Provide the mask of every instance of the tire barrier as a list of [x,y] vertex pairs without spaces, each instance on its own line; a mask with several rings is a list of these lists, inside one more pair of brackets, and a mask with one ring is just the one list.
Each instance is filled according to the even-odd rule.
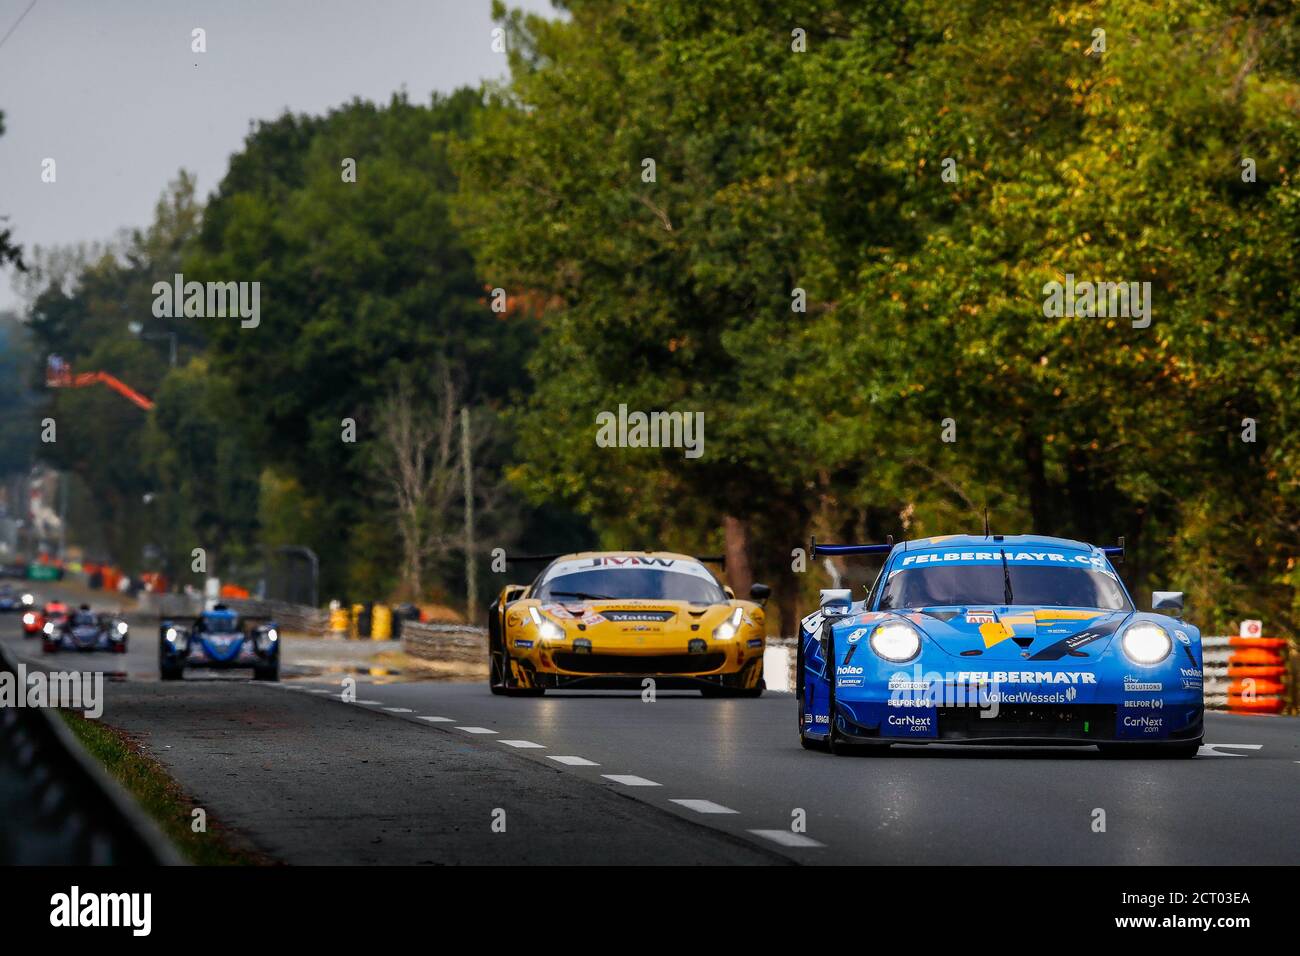
[[1289,692],[1288,641],[1280,638],[1229,636],[1207,636],[1202,638],[1205,705],[1209,708],[1244,714],[1280,714],[1286,709]]
[[486,628],[460,624],[424,623],[407,620],[402,626],[401,637],[402,650],[412,656],[432,661],[474,663],[486,662],[488,655],[488,641]]
[[285,633],[318,636],[325,636],[329,633],[330,617],[328,610],[280,601],[231,599],[221,601],[238,614],[251,617],[266,617],[275,620]]
[[[161,833],[128,796],[82,748],[59,717],[46,707],[0,707],[0,865],[180,865],[183,861]],[[0,647],[0,669],[15,679],[19,672],[8,651]]]

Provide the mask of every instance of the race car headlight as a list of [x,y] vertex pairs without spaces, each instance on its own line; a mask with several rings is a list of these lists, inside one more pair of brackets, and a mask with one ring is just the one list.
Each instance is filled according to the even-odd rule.
[[278,632],[276,628],[268,628],[266,632],[265,631],[267,642],[273,643],[278,640]]
[[52,635],[54,631],[54,626],[52,622],[47,622],[43,627],[43,633],[48,635]]
[[176,627],[168,627],[164,635],[166,640],[171,643],[175,643],[178,637],[178,633]]
[[34,614],[29,612],[24,614],[22,620],[24,625],[30,626],[30,625],[34,624],[36,619]]
[[124,636],[128,633],[128,624],[125,622],[118,622],[116,626],[117,635]]
[[529,608],[530,617],[537,628],[540,637],[545,640],[563,640],[565,636],[565,631],[563,627],[541,614],[537,607],[533,606]]
[[25,606],[30,606],[34,604],[34,598],[32,594],[28,593],[24,593],[21,597],[21,603]]
[[718,640],[728,640],[734,637],[737,633],[743,619],[743,608],[737,608],[713,631],[713,637]]
[[1121,643],[1125,655],[1134,663],[1147,666],[1157,664],[1169,656],[1172,651],[1172,640],[1166,631],[1158,625],[1150,622],[1139,622],[1132,625],[1125,630]]
[[870,637],[870,645],[874,653],[881,658],[892,663],[907,663],[919,654],[921,645],[920,634],[912,625],[900,620],[886,621],[876,628]]

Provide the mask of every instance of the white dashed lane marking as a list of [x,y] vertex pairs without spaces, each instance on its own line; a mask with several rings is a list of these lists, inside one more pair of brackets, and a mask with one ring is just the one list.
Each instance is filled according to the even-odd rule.
[[496,734],[497,731],[488,728],[469,726],[458,726],[456,729],[472,734]]
[[803,847],[807,848],[824,847],[823,844],[804,835],[787,830],[775,829],[752,829],[747,831],[786,847]]
[[627,786],[648,787],[656,787],[661,785],[658,783],[636,775],[612,774],[602,774],[603,777],[613,782],[622,784]]
[[354,701],[354,703],[364,705],[377,706],[382,704],[382,701],[372,700],[359,700]]
[[1198,756],[1223,757],[1243,757],[1247,754],[1225,752],[1218,748],[1226,748],[1238,750],[1262,750],[1262,744],[1239,744],[1217,743],[1215,744],[1203,744],[1198,751]]
[[410,708],[398,707],[384,707],[383,709],[388,712],[397,713],[411,713],[414,711]]
[[447,723],[454,722],[453,718],[438,716],[433,716],[419,715],[417,719],[433,723]]
[[700,813],[709,814],[735,814],[739,812],[711,801],[702,799],[672,799],[671,802]]
[[552,760],[567,766],[599,766],[598,763],[579,756],[567,755],[548,755],[548,759]]
[[528,740],[518,740],[502,739],[500,743],[516,748],[523,749],[545,749],[544,745],[539,744]]

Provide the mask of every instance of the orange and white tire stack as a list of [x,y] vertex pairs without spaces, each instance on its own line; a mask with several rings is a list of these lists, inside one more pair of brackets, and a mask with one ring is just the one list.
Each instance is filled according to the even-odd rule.
[[1253,636],[1208,636],[1202,638],[1205,702],[1207,707],[1245,714],[1277,714],[1285,710],[1288,687],[1287,644],[1286,639],[1257,636],[1258,628],[1243,626],[1242,631]]

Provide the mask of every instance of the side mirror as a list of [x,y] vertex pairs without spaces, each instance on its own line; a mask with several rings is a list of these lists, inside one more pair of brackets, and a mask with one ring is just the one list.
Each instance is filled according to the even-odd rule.
[[820,605],[824,617],[841,616],[849,612],[852,604],[851,588],[838,588],[834,589],[820,589]]
[[1172,610],[1181,614],[1184,607],[1184,592],[1166,591],[1152,591],[1152,611]]
[[765,584],[757,583],[753,583],[750,588],[749,594],[751,599],[763,605],[767,602],[771,595],[771,588]]

